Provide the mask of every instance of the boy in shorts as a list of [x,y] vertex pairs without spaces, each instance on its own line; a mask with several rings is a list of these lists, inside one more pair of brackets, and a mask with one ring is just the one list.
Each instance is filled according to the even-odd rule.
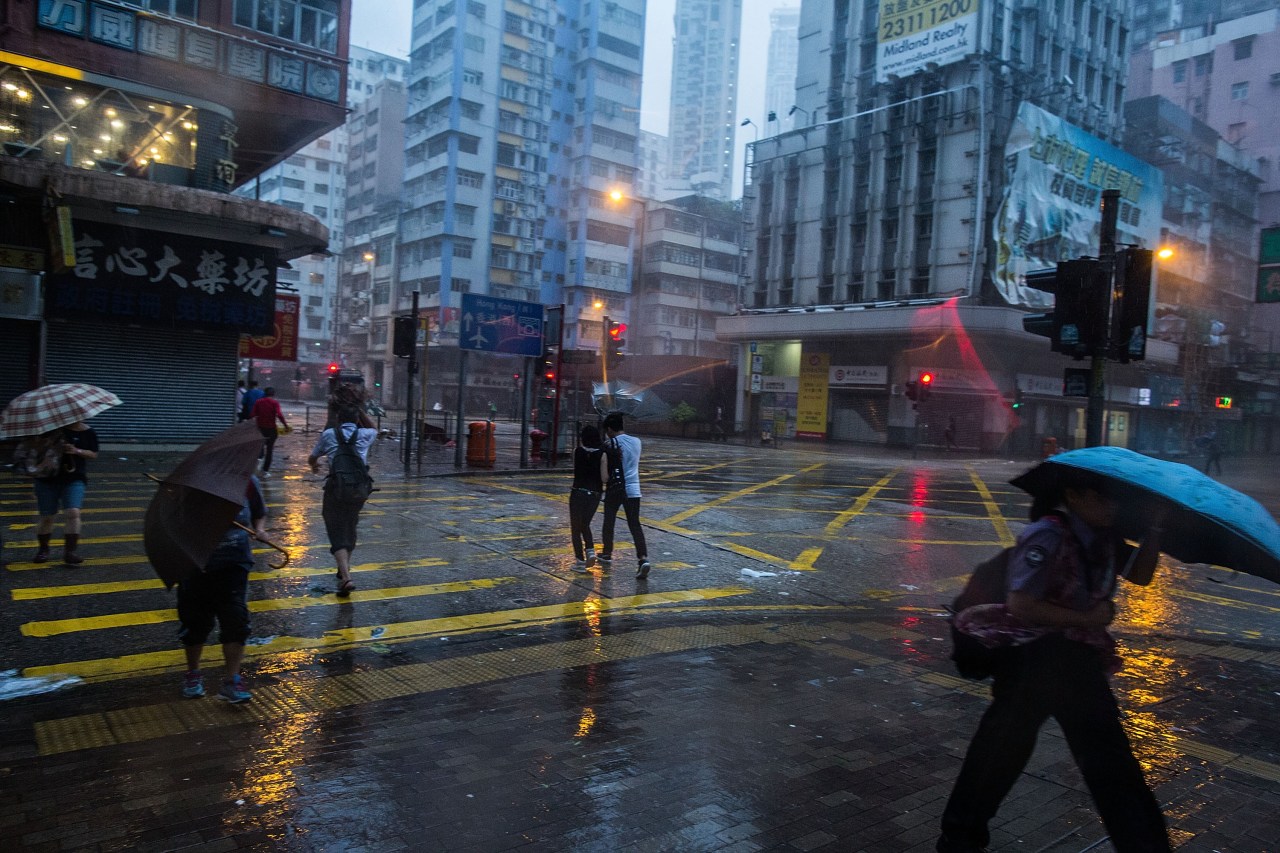
[[[217,697],[234,705],[251,699],[241,673],[245,642],[249,635],[249,612],[247,606],[247,581],[253,562],[249,533],[233,524],[213,553],[203,571],[179,583],[177,589],[177,610],[180,623],[179,636],[186,654],[187,667],[182,694],[188,698],[200,698],[206,694],[200,664],[205,641],[217,620],[225,665],[225,678]],[[244,502],[235,520],[241,524],[251,525],[257,535],[265,538],[265,502],[256,478],[250,478]]]

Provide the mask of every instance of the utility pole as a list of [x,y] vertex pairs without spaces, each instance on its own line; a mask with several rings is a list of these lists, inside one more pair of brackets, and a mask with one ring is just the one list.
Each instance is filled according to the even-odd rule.
[[406,400],[406,423],[403,462],[405,474],[409,474],[415,434],[414,381],[418,369],[417,354],[417,331],[419,320],[419,291],[415,290],[412,294],[411,313],[413,320],[413,342],[409,349],[407,365]]
[[1105,364],[1110,345],[1111,321],[1113,311],[1117,222],[1120,193],[1118,189],[1107,189],[1102,192],[1101,211],[1100,248],[1099,258],[1106,282],[1105,298],[1096,306],[1090,306],[1089,310],[1105,312],[1105,316],[1101,324],[1102,339],[1091,356],[1089,392],[1086,413],[1086,446],[1093,447],[1104,445],[1103,433],[1105,410]]

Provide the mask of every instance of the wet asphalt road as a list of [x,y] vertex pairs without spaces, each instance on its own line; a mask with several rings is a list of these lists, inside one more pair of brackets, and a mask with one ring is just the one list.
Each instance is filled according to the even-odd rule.
[[[0,846],[18,849],[926,850],[985,690],[949,670],[940,604],[954,595],[971,566],[1011,540],[1025,514],[1026,499],[1005,482],[1027,464],[947,456],[927,460],[646,440],[643,513],[654,571],[640,582],[624,523],[614,564],[575,572],[567,536],[566,472],[546,469],[404,479],[391,442],[376,450],[379,486],[363,517],[351,600],[338,600],[318,510],[320,481],[304,470],[308,437],[294,434],[277,449],[287,466],[267,482],[271,534],[294,555],[285,570],[269,570],[264,551],[250,583],[254,626],[247,673],[256,698],[244,707],[181,699],[173,604],[142,556],[140,520],[154,488],[140,473],[172,464],[163,457],[105,459],[89,485],[81,568],[25,562],[34,546],[30,500],[17,480],[0,487],[6,542],[0,656],[24,678],[82,678],[56,692],[5,701],[0,779],[13,796],[0,809]],[[1164,803],[1180,850],[1271,850],[1280,834],[1280,726],[1273,711],[1280,696],[1280,590],[1274,584],[1212,568],[1169,564],[1153,586],[1125,596],[1117,626],[1130,663],[1118,681],[1132,736]],[[1084,851],[1104,836],[1054,727],[999,820],[995,849]],[[1243,465],[1227,475],[1277,513],[1276,487]]]

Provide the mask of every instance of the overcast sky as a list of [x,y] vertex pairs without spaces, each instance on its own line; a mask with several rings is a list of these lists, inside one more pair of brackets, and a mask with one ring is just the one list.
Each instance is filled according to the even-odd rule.
[[[668,113],[670,93],[670,74],[675,0],[648,0],[641,125],[644,130],[666,135],[668,129]],[[766,62],[769,34],[769,15],[774,8],[786,5],[799,6],[799,0],[743,0],[743,20],[740,60],[738,123],[749,117],[760,128],[765,129],[764,103]],[[353,0],[351,39],[353,44],[403,58],[408,56],[413,1],[409,0]],[[741,173],[742,145],[755,138],[752,129],[739,127],[736,175]]]

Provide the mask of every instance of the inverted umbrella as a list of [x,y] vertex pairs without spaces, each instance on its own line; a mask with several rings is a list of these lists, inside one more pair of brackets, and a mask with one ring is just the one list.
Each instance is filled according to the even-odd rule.
[[597,411],[603,414],[618,412],[639,421],[651,422],[665,420],[670,417],[671,407],[649,388],[639,386],[623,381],[611,380],[607,385],[603,383],[593,383],[592,394],[593,403]]
[[85,383],[60,383],[41,387],[14,397],[0,415],[0,439],[39,435],[88,419],[112,407],[121,405],[121,399],[110,391]]
[[192,452],[162,481],[148,508],[144,523],[144,547],[149,561],[167,588],[203,570],[213,552],[226,534],[241,508],[263,444],[263,436],[253,421],[246,421],[223,431]]
[[1280,583],[1280,526],[1267,510],[1253,498],[1216,481],[1188,465],[1158,459],[1115,447],[1094,447],[1059,453],[1009,482],[1033,495],[1050,494],[1078,480],[1082,471],[1101,479],[1118,504],[1116,527],[1120,534],[1139,541],[1163,506],[1170,510],[1162,525],[1161,550],[1184,562],[1206,563],[1235,569]]

